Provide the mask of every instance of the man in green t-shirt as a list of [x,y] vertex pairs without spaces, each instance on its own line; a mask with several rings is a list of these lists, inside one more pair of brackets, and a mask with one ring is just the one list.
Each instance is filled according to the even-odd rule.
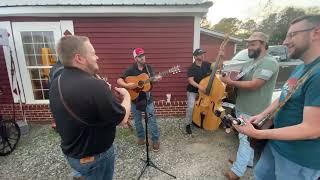
[[[230,76],[221,77],[221,80],[225,83],[236,88],[237,88],[236,109],[236,113],[237,117],[241,116],[248,117],[256,114],[262,111],[270,105],[279,69],[278,62],[271,56],[267,53],[268,45],[268,36],[261,32],[254,32],[247,40],[248,56],[254,59],[253,61],[248,63],[241,71],[246,73],[240,80],[236,81],[231,79]],[[238,179],[244,175],[248,166],[253,166],[254,150],[251,148],[246,135],[239,133],[239,147],[237,153],[236,161],[230,159],[229,162],[233,163],[231,169],[224,175],[231,180]]]
[[[299,58],[303,60],[305,64],[298,66],[282,89],[280,98],[276,99],[272,104],[259,114],[250,118],[243,126],[234,126],[238,131],[251,137],[258,139],[270,139],[263,151],[259,160],[255,168],[255,180],[283,179],[298,180],[320,180],[320,91],[320,15],[310,15],[300,17],[292,21],[283,44],[288,47],[289,57],[295,59]],[[251,122],[258,122],[276,109],[280,103],[284,102],[287,97],[287,95],[292,93],[292,95],[289,99],[280,109],[277,113],[273,121],[274,125],[274,129],[257,130],[252,126]],[[298,80],[302,78],[306,80],[302,83]]]

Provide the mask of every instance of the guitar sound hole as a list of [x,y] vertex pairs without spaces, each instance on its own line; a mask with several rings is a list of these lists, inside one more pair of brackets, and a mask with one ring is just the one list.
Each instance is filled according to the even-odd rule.
[[138,83],[138,87],[141,88],[143,87],[144,83],[143,81],[139,81]]

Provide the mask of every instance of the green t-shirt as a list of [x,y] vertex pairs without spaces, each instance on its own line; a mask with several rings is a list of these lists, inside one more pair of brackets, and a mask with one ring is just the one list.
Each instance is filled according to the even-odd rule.
[[[258,60],[257,65],[249,72],[242,77],[240,81],[250,81],[255,78],[266,80],[265,84],[261,87],[255,90],[238,89],[237,91],[236,108],[241,112],[250,115],[255,115],[261,112],[270,105],[272,97],[273,92],[278,74],[279,68],[278,62],[271,56],[267,54],[263,58]],[[243,70],[256,62],[255,60],[249,63],[241,69]]]
[[[303,76],[304,73],[317,65],[308,78],[295,92],[282,108],[278,112],[274,120],[274,124],[275,128],[279,128],[291,126],[296,125],[302,123],[303,119],[303,112],[305,106],[320,107],[320,84],[319,86],[320,78],[320,57],[310,64],[306,65],[301,65],[297,67],[283,87],[281,92],[280,101],[283,101],[289,90],[295,86],[299,78]],[[286,141],[272,140],[271,143],[272,147],[280,154],[289,160],[298,164],[302,166],[314,169],[320,170],[320,138],[315,139],[299,140]]]

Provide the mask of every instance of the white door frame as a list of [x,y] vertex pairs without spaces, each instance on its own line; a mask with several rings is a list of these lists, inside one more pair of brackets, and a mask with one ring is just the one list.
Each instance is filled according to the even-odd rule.
[[17,56],[18,61],[20,69],[22,83],[24,88],[26,103],[27,104],[47,104],[50,102],[47,100],[36,100],[34,99],[34,95],[32,91],[32,86],[30,76],[27,67],[24,55],[23,46],[20,32],[23,31],[53,31],[54,35],[54,40],[56,44],[63,35],[63,33],[66,30],[73,34],[74,32],[73,27],[73,23],[72,21],[64,20],[66,21],[48,22],[12,22],[12,29],[14,40]]

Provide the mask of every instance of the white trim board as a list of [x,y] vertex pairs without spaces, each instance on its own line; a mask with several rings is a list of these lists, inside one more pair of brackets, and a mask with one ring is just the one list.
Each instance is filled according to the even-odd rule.
[[[193,51],[198,48],[200,48],[200,24],[201,18],[199,17],[194,17],[194,32],[193,47]],[[194,57],[193,60],[194,62]]]
[[81,17],[102,17],[125,16],[201,16],[205,15],[208,11],[208,7],[200,7],[188,6],[184,7],[166,6],[139,6],[135,7],[129,6],[36,6],[32,7],[0,7],[0,16],[26,16],[49,17],[70,17],[74,16]]

